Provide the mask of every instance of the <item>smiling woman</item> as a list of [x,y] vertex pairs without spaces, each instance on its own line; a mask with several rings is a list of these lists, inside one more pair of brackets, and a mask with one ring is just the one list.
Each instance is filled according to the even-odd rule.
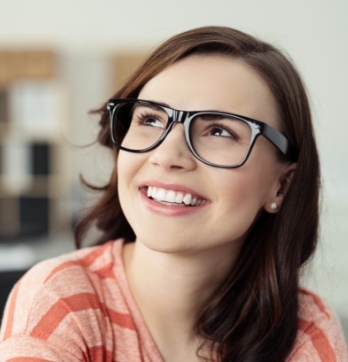
[[7,359],[24,357],[58,361],[254,361],[347,361],[347,348],[336,315],[317,295],[300,287],[298,277],[301,269],[313,254],[316,246],[318,225],[319,165],[308,102],[301,79],[292,64],[274,47],[236,30],[222,27],[204,27],[174,36],[153,52],[116,94],[99,109],[101,127],[98,140],[114,153],[115,165],[109,184],[100,189],[101,197],[75,229],[77,246],[81,247],[86,233],[92,225],[97,225],[102,234],[96,245],[41,263],[26,274],[15,288],[8,302],[1,332],[0,355]]

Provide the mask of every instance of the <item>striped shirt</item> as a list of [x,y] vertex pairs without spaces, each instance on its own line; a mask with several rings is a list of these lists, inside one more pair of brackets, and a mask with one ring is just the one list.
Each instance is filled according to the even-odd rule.
[[[99,246],[81,249],[68,254],[39,263],[28,272],[16,285],[12,291],[5,309],[0,335],[0,361],[22,362],[29,361],[106,361],[131,362],[141,361],[164,362],[147,328],[136,303],[133,298],[128,284],[122,259],[123,240],[119,240]],[[299,328],[295,345],[287,361],[307,361],[344,362],[348,361],[347,348],[340,325],[334,313],[322,301],[317,295],[302,289],[299,293],[300,308],[299,313]]]

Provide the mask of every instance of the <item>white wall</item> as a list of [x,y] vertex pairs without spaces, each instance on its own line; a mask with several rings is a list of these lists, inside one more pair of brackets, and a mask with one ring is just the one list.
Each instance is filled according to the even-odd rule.
[[[104,56],[108,53],[121,49],[151,48],[171,35],[189,28],[206,25],[225,25],[235,27],[268,40],[284,50],[293,58],[304,78],[311,98],[323,168],[323,220],[322,243],[312,268],[313,274],[309,284],[317,290],[348,320],[348,311],[346,307],[348,300],[348,151],[347,145],[348,123],[348,0],[263,0],[218,0],[206,2],[195,0],[135,0],[131,1],[109,0],[0,0],[0,46],[47,44],[58,49],[62,55],[62,70],[71,89],[72,134],[81,142],[92,140],[95,134],[95,128],[85,125],[93,123],[86,115],[87,110],[96,106],[109,95],[108,66]],[[86,159],[92,155],[92,151],[85,151]],[[83,125],[84,133],[78,132]],[[96,155],[93,163],[98,164]]]

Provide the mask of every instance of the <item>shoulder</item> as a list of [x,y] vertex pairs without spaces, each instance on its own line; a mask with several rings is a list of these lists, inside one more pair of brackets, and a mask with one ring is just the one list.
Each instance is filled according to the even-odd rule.
[[37,264],[26,273],[23,279],[28,281],[33,279],[40,283],[45,284],[57,276],[64,277],[74,281],[72,274],[74,270],[82,274],[95,274],[106,277],[108,268],[111,270],[113,265],[118,262],[120,262],[123,245],[122,240],[108,242],[102,245],[83,248],[57,257],[45,260]]
[[[109,242],[100,246],[84,248],[61,256],[40,262],[28,271],[15,286],[10,295],[3,318],[3,326],[11,327],[11,333],[30,333],[45,315],[57,316],[58,311],[64,316],[84,309],[100,309],[101,305],[111,303],[111,295],[114,291],[109,291],[110,287],[118,289],[115,281],[115,264],[121,263],[121,255],[123,243],[120,239],[119,241]],[[0,331],[4,334],[4,328]]]
[[116,242],[109,242],[103,245],[84,248],[53,258],[41,262],[32,267],[22,278],[18,283],[21,289],[25,286],[28,291],[31,290],[30,295],[39,289],[49,285],[54,285],[58,288],[64,284],[65,286],[72,285],[77,285],[84,280],[92,285],[94,280],[97,280],[93,276],[99,277],[97,279],[107,278],[113,276],[113,266],[121,257],[122,241]]
[[334,311],[316,294],[306,289],[299,289],[299,311],[298,316],[299,324],[297,336],[293,350],[288,361],[325,361],[329,362],[340,361],[348,361],[347,352],[347,347],[340,323]]
[[319,296],[313,292],[302,288],[299,292],[299,330],[300,330],[308,335],[312,335],[322,334],[330,337],[334,335],[342,333],[342,329],[336,314],[332,308]]
[[123,275],[122,256],[123,240],[119,240],[99,246],[86,248],[48,260],[41,262],[28,271],[16,285],[10,295],[3,317],[0,336],[0,355],[19,357],[27,356],[40,357],[44,355],[50,356],[51,360],[80,360],[82,353],[99,353],[96,346],[110,346],[103,353],[111,354],[112,336],[115,330],[124,329],[131,330],[135,329],[133,320],[128,312],[128,306],[121,286]]

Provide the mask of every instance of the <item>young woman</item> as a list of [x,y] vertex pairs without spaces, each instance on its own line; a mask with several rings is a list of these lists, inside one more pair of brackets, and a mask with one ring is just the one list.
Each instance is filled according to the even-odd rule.
[[233,29],[220,27],[205,27],[179,34],[161,45],[98,112],[101,116],[99,142],[110,148],[116,159],[110,182],[101,191],[101,199],[81,221],[76,230],[77,246],[81,246],[86,232],[95,224],[102,233],[95,247],[84,248],[35,266],[13,289],[3,320],[0,350],[0,360],[103,361],[347,361],[347,349],[339,323],[330,308],[316,295],[299,287],[300,270],[313,254],[317,242],[319,177],[319,165],[308,102],[300,77],[289,61],[274,47]]

